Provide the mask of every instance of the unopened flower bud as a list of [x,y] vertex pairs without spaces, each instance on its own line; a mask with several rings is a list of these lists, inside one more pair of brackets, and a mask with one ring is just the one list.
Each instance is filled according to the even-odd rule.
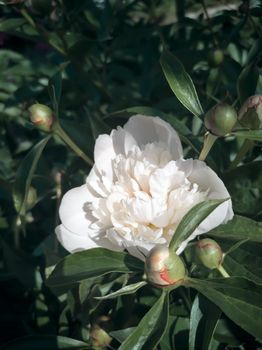
[[53,113],[53,112],[48,106],[41,104],[33,104],[29,109],[30,115],[30,119],[34,125],[35,125],[40,129],[44,131],[50,131],[54,120]]
[[222,50],[218,48],[211,50],[208,54],[208,62],[211,67],[216,67],[222,64],[224,60],[224,54]]
[[97,325],[95,325],[91,328],[91,332],[90,333],[92,345],[96,348],[103,348],[107,347],[111,343],[112,339],[106,331]]
[[210,269],[215,269],[219,267],[222,264],[223,260],[223,253],[220,246],[214,240],[208,238],[200,240],[196,243],[195,249],[196,259],[206,267]]
[[234,108],[231,106],[227,104],[223,103],[219,103],[216,105],[207,112],[204,122],[207,129],[213,134],[217,136],[223,136],[231,132],[237,120],[237,114]]
[[27,209],[29,210],[36,204],[37,198],[37,192],[35,188],[31,186],[30,185],[28,192],[26,204]]
[[173,252],[166,247],[161,246],[157,246],[151,250],[146,260],[145,265],[145,271],[148,281],[155,285],[164,286],[172,285],[178,282],[183,281],[186,275],[186,270],[183,262],[181,258],[174,252]]
[[258,129],[262,127],[262,95],[253,95],[248,98],[244,103],[241,108],[238,115],[239,123],[244,127],[251,129]]

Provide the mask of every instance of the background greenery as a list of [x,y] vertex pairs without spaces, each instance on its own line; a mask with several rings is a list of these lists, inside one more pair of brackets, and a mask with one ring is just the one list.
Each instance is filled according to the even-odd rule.
[[[102,327],[113,339],[110,346],[116,350],[148,311],[168,310],[167,300],[158,289],[145,286],[135,294],[104,301],[93,298],[118,289],[128,281],[128,270],[98,277],[90,276],[79,284],[75,281],[54,285],[44,283],[53,266],[66,254],[56,241],[54,229],[59,222],[57,211],[61,197],[67,190],[82,183],[90,169],[90,164],[73,152],[58,136],[48,137],[45,133],[35,128],[29,119],[28,107],[36,102],[46,104],[59,112],[60,124],[79,148],[92,160],[95,139],[98,135],[124,123],[129,116],[138,113],[157,115],[170,122],[179,133],[184,144],[185,156],[196,158],[201,150],[205,129],[201,120],[195,117],[181,104],[168,85],[159,62],[161,54],[167,49],[181,61],[193,80],[204,111],[210,109],[216,102],[223,101],[234,105],[238,111],[245,98],[255,93],[262,93],[262,43],[261,6],[258,1],[184,1],[88,0],[84,1],[56,0],[17,1],[1,1],[0,40],[0,245],[1,262],[0,269],[0,341],[4,349],[76,349],[95,348],[93,330]],[[234,302],[236,288],[245,305],[256,296],[261,301],[262,265],[261,247],[262,227],[258,222],[262,216],[261,194],[262,188],[260,130],[240,166],[229,171],[232,161],[243,143],[243,138],[232,135],[218,140],[208,158],[208,163],[224,180],[232,197],[236,219],[225,227],[214,230],[209,235],[218,239],[226,252],[237,240],[250,239],[227,255],[225,266],[231,274],[254,281],[233,281],[229,293],[224,285],[218,286],[212,281],[208,290],[218,290]],[[255,322],[261,326],[262,320],[256,306],[245,311],[253,318],[246,327],[243,321],[240,327],[232,309],[219,308],[207,300],[206,285],[194,285],[190,289],[182,287],[170,294],[169,317],[161,329],[161,313],[149,315],[159,320],[158,328],[164,333],[158,349],[260,349]],[[152,344],[144,343],[136,348],[153,349],[156,332],[147,330],[147,334],[151,334]],[[194,272],[197,277],[207,277],[209,272],[200,268]],[[190,267],[190,248],[185,256]],[[131,282],[137,282],[136,275],[131,275]],[[254,294],[247,295],[245,291],[254,290]],[[160,305],[158,309],[149,309],[153,305]],[[217,61],[217,52],[224,57]]]

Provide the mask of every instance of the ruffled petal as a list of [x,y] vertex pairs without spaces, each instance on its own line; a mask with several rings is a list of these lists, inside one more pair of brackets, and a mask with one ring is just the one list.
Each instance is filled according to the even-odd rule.
[[104,134],[98,137],[95,144],[94,155],[95,164],[97,169],[103,177],[104,176],[105,176],[111,179],[113,179],[113,175],[112,162],[116,155],[114,150],[113,143],[111,136]]
[[159,142],[166,146],[167,150],[172,154],[173,160],[180,159],[183,155],[183,151],[179,136],[176,131],[172,128],[170,124],[157,117],[151,117],[140,115],[136,115],[131,117],[125,125],[124,130],[128,131],[133,137],[136,141],[138,146],[140,147],[149,143]]

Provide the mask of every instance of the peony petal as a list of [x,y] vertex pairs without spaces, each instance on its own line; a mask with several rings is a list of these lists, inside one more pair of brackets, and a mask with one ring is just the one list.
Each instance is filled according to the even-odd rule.
[[[197,183],[202,191],[208,191],[208,199],[218,199],[229,198],[230,196],[224,184],[214,171],[203,162],[202,161],[194,160],[192,170],[188,177],[189,180],[193,183]],[[220,225],[220,224],[224,224],[233,218],[234,212],[233,214],[231,198],[229,200],[223,203],[212,212],[199,226],[191,235],[187,240],[183,241],[177,251],[177,254],[179,254],[184,250],[188,243],[188,242],[192,240],[197,236],[207,232]],[[180,164],[180,169],[183,170],[183,166],[188,169],[187,160]],[[191,162],[193,160],[188,160]]]
[[113,175],[112,162],[116,155],[114,149],[112,140],[111,136],[104,134],[98,137],[95,144],[94,155],[95,164],[97,169],[103,177],[104,176],[105,176],[111,179],[113,179]]
[[170,124],[157,117],[151,117],[140,115],[136,115],[131,117],[125,125],[124,130],[128,131],[132,135],[136,141],[139,147],[140,147],[149,143],[160,142],[165,145],[172,155],[174,160],[181,158],[183,155],[183,151],[181,143],[178,135],[176,131],[172,128]]
[[68,251],[72,253],[83,250],[87,249],[96,248],[98,247],[98,244],[86,235],[79,236],[68,230],[65,226],[61,225],[59,225],[58,227],[57,225],[55,232],[59,241],[64,248]]
[[59,212],[60,218],[63,225],[70,231],[79,236],[84,235],[88,233],[90,221],[88,218],[88,214],[90,214],[88,210],[88,204],[94,200],[94,198],[88,190],[87,185],[82,185],[82,186],[74,188],[70,190],[63,196],[60,207]]
[[137,145],[136,141],[132,135],[127,131],[120,127],[119,126],[116,130],[112,130],[111,134],[114,150],[116,154],[120,154],[127,155],[129,150],[135,145]]

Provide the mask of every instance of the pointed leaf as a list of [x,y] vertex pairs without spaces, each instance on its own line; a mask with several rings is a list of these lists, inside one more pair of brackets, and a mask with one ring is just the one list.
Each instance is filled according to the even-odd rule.
[[196,289],[214,303],[231,319],[238,325],[251,334],[256,337],[261,338],[262,318],[262,286],[245,279],[236,277],[229,277],[231,278],[226,278],[203,280],[190,279],[188,282],[189,286]]
[[248,218],[241,216],[235,215],[233,219],[226,224],[219,226],[208,232],[208,235],[217,238],[215,237],[226,239],[239,240],[248,239],[251,241],[262,242],[262,222],[257,222]]
[[164,290],[158,300],[143,318],[135,329],[131,334],[122,344],[118,350],[141,350],[154,349],[160,341],[164,333],[168,323],[169,311],[169,296]]
[[232,135],[236,135],[235,136],[251,140],[261,142],[262,140],[262,129],[258,129],[260,130],[241,130],[233,132]]
[[29,189],[31,184],[33,175],[41,155],[45,147],[51,136],[48,136],[42,140],[37,144],[33,147],[23,160],[17,172],[16,181],[15,179],[13,194],[15,207],[18,213],[24,213],[26,210],[26,206]]
[[85,279],[97,277],[112,272],[128,273],[135,272],[143,272],[144,268],[143,262],[124,252],[116,252],[101,248],[95,248],[68,255],[61,261],[57,264],[54,270],[48,279],[47,284],[51,286],[69,285],[73,283],[81,281]]
[[122,295],[132,294],[134,293],[142,287],[146,285],[148,283],[144,281],[140,281],[140,282],[133,284],[128,285],[116,291],[104,296],[100,297],[95,297],[95,299],[104,300],[108,299],[112,299]]
[[171,249],[175,251],[179,248],[180,244],[190,236],[204,219],[217,208],[217,207],[228,199],[223,199],[221,200],[211,200],[199,203],[192,208],[183,218],[179,224],[173,236],[169,245]]
[[192,80],[188,74],[185,70],[181,62],[173,55],[169,51],[164,51],[160,58],[160,62],[165,76],[168,82],[170,87],[176,96],[179,100],[190,112],[196,116],[203,114],[203,110],[201,105],[194,85]]
[[61,72],[60,70],[49,80],[48,85],[48,89],[49,95],[51,99],[53,107],[54,110],[56,115],[58,116],[58,110],[61,96],[62,88],[62,79]]

